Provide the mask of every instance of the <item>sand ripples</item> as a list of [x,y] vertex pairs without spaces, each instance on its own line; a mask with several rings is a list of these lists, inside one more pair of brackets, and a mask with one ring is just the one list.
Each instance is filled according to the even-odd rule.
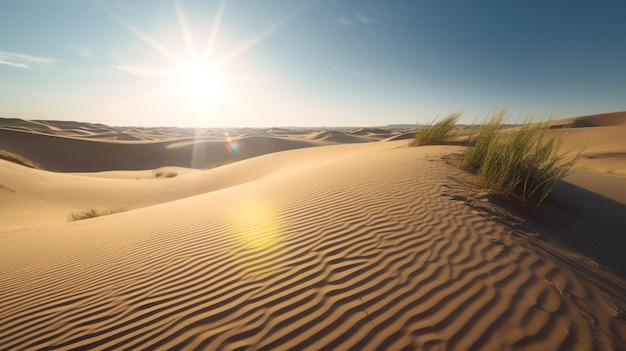
[[[351,170],[348,177],[339,165],[325,173],[333,181],[320,181],[277,198],[256,200],[269,215],[248,220],[245,210],[210,210],[219,195],[209,195],[180,202],[179,206],[194,206],[193,212],[159,225],[147,224],[125,234],[123,223],[132,213],[115,216],[103,237],[108,237],[86,253],[78,247],[58,253],[44,265],[9,266],[3,275],[0,302],[0,349],[262,349],[360,350],[387,349],[499,349],[607,349],[624,346],[625,324],[611,313],[607,298],[572,274],[514,242],[510,229],[476,214],[471,208],[450,196],[456,186],[446,177],[456,169],[444,163],[415,159],[413,150],[396,150],[388,157],[345,165]],[[279,189],[283,184],[270,181],[256,185]],[[273,238],[250,244],[248,237]]]

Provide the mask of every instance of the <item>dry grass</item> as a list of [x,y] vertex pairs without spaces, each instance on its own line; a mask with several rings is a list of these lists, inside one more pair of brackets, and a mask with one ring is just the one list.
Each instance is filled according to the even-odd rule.
[[179,174],[176,172],[164,170],[155,170],[153,173],[156,178],[170,178],[175,177]]
[[480,127],[477,136],[472,138],[472,142],[465,156],[464,163],[467,169],[476,173],[479,184],[502,196],[520,198],[524,204],[540,205],[552,192],[557,182],[562,179],[581,156],[584,147],[580,146],[565,153],[559,153],[562,142],[559,133],[549,137],[546,134],[548,130],[546,123],[532,123],[533,116],[527,117],[524,124],[505,137],[502,134],[502,124],[507,113],[507,109],[495,114]]
[[98,217],[126,211],[126,209],[117,207],[109,207],[105,208],[90,208],[82,210],[71,212],[68,216],[68,221],[76,221],[81,220]]
[[461,114],[460,112],[452,113],[440,120],[435,120],[430,127],[417,129],[413,140],[411,141],[410,146],[439,145],[446,144],[450,138],[450,133],[459,119]]

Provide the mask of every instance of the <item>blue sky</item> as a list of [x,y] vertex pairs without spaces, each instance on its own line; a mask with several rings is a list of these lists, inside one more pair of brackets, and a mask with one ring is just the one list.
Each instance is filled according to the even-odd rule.
[[424,122],[447,112],[464,110],[462,122],[470,123],[477,115],[484,117],[493,106],[510,106],[512,111],[537,112],[537,118],[547,117],[554,109],[559,117],[626,110],[626,1],[488,1],[264,0],[182,0],[170,1],[126,0],[0,1],[0,116],[33,119],[79,120],[115,125],[224,127],[301,126],[364,126]]

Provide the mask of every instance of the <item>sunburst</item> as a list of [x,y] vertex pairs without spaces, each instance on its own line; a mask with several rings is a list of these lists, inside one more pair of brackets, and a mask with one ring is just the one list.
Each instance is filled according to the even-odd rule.
[[236,94],[236,87],[234,83],[240,77],[227,72],[227,65],[236,58],[243,54],[307,8],[313,1],[307,2],[278,21],[273,23],[233,50],[220,57],[215,57],[213,50],[215,42],[218,37],[227,0],[221,0],[218,7],[204,48],[198,50],[194,42],[191,28],[184,9],[181,0],[173,0],[173,5],[176,11],[177,18],[186,47],[186,53],[177,53],[140,29],[129,21],[113,11],[103,6],[100,7],[110,16],[149,46],[171,61],[171,66],[159,70],[167,79],[167,83],[157,89],[177,100],[180,105],[204,118],[208,112],[221,105],[231,102]]

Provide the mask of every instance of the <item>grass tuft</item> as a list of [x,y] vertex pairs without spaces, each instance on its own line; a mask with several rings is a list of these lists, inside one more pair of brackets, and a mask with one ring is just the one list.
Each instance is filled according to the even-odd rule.
[[532,123],[532,117],[526,119],[525,123],[517,128],[509,135],[502,135],[502,124],[508,110],[504,109],[482,124],[478,131],[478,135],[474,137],[464,159],[465,168],[476,173],[479,184],[488,188],[495,193],[502,196],[520,198],[524,204],[528,203],[536,205],[540,205],[550,194],[556,185],[567,173],[580,157],[584,148],[580,146],[562,154],[559,153],[562,142],[560,135],[556,134],[549,137],[546,134],[548,130],[546,123]]
[[87,219],[121,212],[126,211],[126,209],[114,207],[107,208],[90,208],[78,211],[71,212],[68,216],[68,221],[75,221]]
[[461,114],[460,112],[451,113],[451,114],[438,121],[435,120],[431,126],[426,128],[417,129],[415,133],[414,137],[409,146],[439,145],[446,144],[450,138],[450,132],[458,121]]
[[470,147],[465,155],[464,164],[466,168],[473,172],[477,172],[480,168],[484,159],[494,145],[501,131],[508,109],[504,109],[493,115],[490,119],[483,122],[483,123],[478,129],[477,135],[475,135],[476,129],[473,125],[469,137],[469,141]]
[[156,178],[169,178],[176,177],[178,174],[175,172],[171,171],[159,170],[155,170],[153,173]]

